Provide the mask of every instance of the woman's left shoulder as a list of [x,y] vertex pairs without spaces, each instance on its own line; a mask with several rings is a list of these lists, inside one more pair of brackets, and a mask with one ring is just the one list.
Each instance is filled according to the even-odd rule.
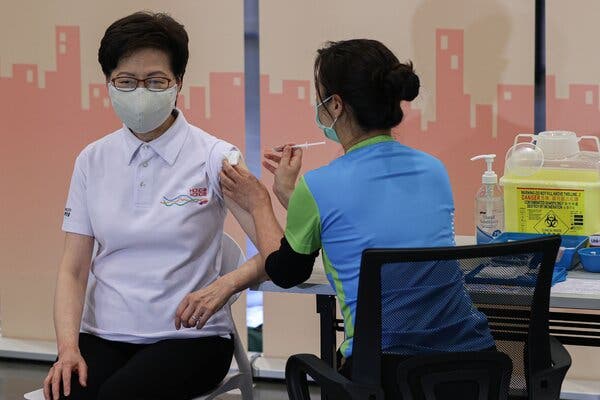
[[214,150],[215,148],[219,149],[221,148],[229,150],[235,146],[228,142],[196,126],[190,125],[190,137],[193,142],[203,146],[206,150],[210,152]]

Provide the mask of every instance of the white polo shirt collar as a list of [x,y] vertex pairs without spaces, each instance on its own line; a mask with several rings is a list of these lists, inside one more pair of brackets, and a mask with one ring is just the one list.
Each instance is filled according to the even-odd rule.
[[122,131],[126,144],[126,155],[128,165],[131,165],[138,151],[144,146],[148,146],[168,164],[172,166],[175,162],[188,135],[188,124],[182,112],[177,109],[177,115],[175,120],[171,127],[160,136],[149,142],[144,142],[136,137],[127,126],[123,125]]

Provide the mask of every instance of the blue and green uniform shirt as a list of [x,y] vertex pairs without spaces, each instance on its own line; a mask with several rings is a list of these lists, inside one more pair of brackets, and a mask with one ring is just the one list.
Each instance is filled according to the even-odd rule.
[[[294,251],[301,254],[310,254],[321,248],[325,272],[330,283],[336,292],[344,320],[345,338],[339,351],[347,358],[352,352],[358,283],[362,251],[367,248],[400,248],[454,246],[454,207],[450,183],[444,165],[433,156],[400,144],[389,136],[382,135],[360,142],[328,165],[309,172],[301,178],[289,201],[285,237]],[[382,289],[395,293],[382,303],[383,309],[403,313],[406,317],[395,326],[382,326],[382,347],[399,353],[410,354],[438,351],[462,351],[488,348],[494,345],[485,317],[476,310],[464,290],[462,273],[457,265],[448,273],[448,267],[439,271],[440,280],[436,285],[427,277],[437,273],[435,263],[422,263],[407,271],[394,271],[398,279],[386,279]]]

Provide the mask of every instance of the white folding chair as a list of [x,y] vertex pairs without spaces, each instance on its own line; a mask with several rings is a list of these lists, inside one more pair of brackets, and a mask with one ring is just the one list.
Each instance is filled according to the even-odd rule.
[[[238,298],[241,294],[237,293],[231,297],[224,307],[232,323],[234,339],[234,358],[238,366],[238,372],[231,371],[218,386],[209,393],[202,395],[191,400],[211,400],[222,394],[235,389],[240,389],[242,396],[242,400],[253,400],[252,368],[245,349],[237,331],[231,312],[231,306]],[[224,275],[235,270],[245,262],[245,256],[241,248],[228,234],[223,233],[222,256],[222,268],[221,275]]]
[[[242,400],[253,400],[253,392],[252,369],[246,351],[237,331],[231,312],[231,305],[239,298],[239,293],[231,297],[224,307],[232,322],[234,341],[234,358],[238,367],[237,371],[231,370],[220,384],[209,393],[189,400],[212,400],[220,395],[235,389],[239,389],[242,396]],[[240,246],[228,235],[224,232],[222,242],[222,268],[221,275],[224,275],[238,268],[245,260],[245,256]],[[44,400],[43,389],[24,394],[24,399],[29,400]]]

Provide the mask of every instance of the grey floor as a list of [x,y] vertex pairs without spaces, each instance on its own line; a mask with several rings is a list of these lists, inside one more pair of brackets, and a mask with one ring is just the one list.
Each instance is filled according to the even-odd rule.
[[[38,363],[4,359],[0,359],[0,400],[19,400],[23,398],[23,394],[41,387],[41,383],[46,375],[51,364],[45,363]],[[284,384],[279,382],[270,382],[260,381],[256,383],[254,394],[254,400],[280,400],[287,399],[287,393]],[[222,400],[238,400],[242,398],[238,395],[231,395],[227,394],[218,398]],[[320,398],[316,387],[311,387],[311,398],[316,399]]]

